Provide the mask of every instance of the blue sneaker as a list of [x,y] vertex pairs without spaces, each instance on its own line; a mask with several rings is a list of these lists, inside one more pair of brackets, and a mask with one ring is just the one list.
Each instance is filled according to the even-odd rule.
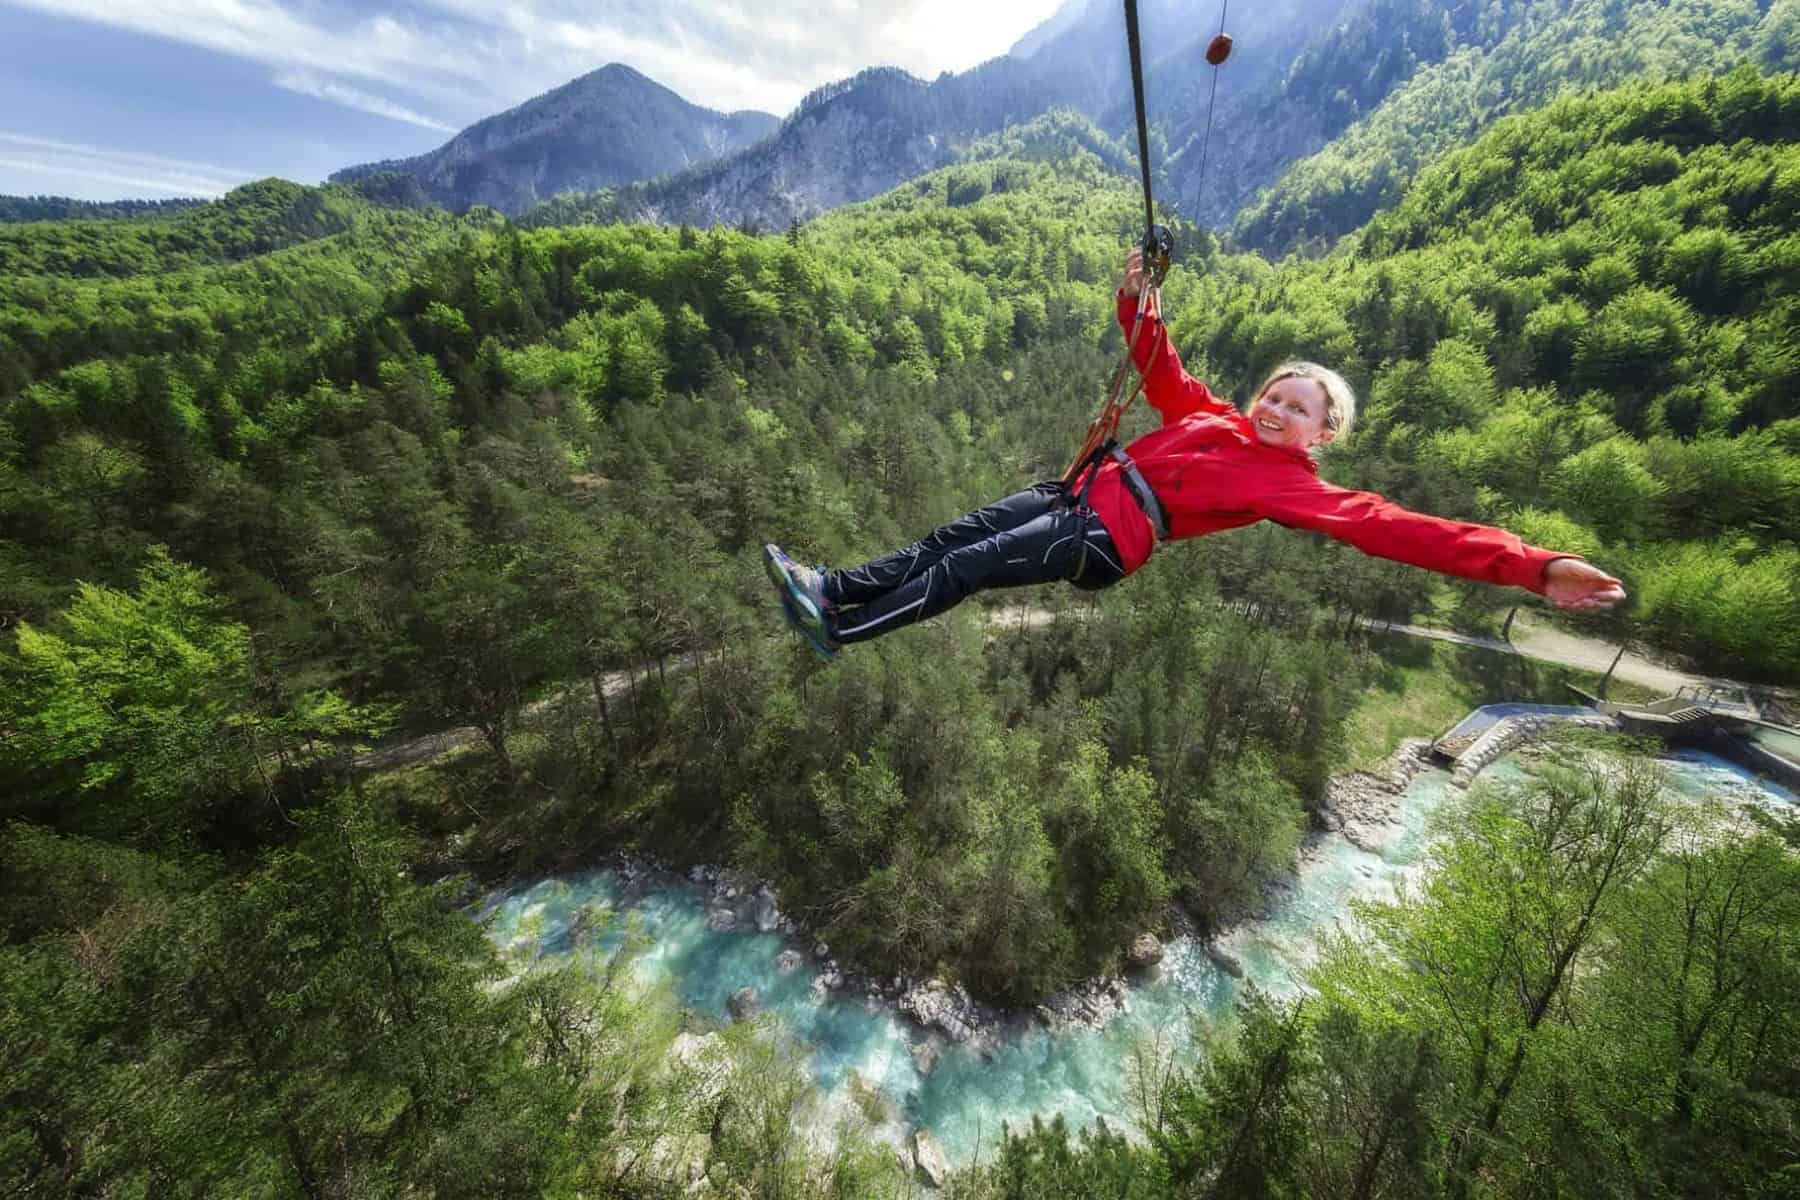
[[832,607],[822,594],[823,574],[816,569],[797,562],[773,543],[764,545],[763,555],[766,570],[777,589],[787,619],[823,659],[831,660],[841,647],[829,635],[826,618]]

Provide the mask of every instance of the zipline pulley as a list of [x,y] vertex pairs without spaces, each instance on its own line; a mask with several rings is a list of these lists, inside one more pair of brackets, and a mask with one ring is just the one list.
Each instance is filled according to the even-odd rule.
[[1160,286],[1170,267],[1174,250],[1173,234],[1167,226],[1158,223],[1151,226],[1142,244],[1143,261],[1149,274],[1152,286]]

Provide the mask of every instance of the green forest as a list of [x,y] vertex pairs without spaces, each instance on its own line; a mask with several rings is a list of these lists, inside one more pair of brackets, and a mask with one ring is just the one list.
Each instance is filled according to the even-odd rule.
[[1233,231],[1247,245],[1268,251],[1331,243],[1397,202],[1419,169],[1467,142],[1505,115],[1538,108],[1559,96],[1651,80],[1662,81],[1725,71],[1750,62],[1771,73],[1800,66],[1800,5],[1791,0],[1677,0],[1665,3],[1634,3],[1629,0],[1516,0],[1430,4],[1407,0],[1388,0],[1359,12],[1355,39],[1334,38],[1294,63],[1283,99],[1319,109],[1326,127],[1338,135],[1324,148],[1294,164],[1236,215]]
[[[828,563],[855,561],[1065,465],[1121,347],[1111,293],[1143,213],[1116,147],[1062,113],[994,140],[981,157],[786,232],[594,224],[576,200],[522,220],[384,208],[353,190],[265,181],[179,212],[0,224],[0,994],[0,1185],[27,1196],[674,1196],[667,1147],[699,1139],[721,1196],[911,1195],[890,1153],[850,1129],[828,1150],[805,1135],[810,1083],[781,1042],[734,1025],[719,1063],[669,1058],[685,1019],[671,997],[627,986],[639,946],[557,960],[495,947],[465,910],[487,888],[628,851],[680,864],[726,861],[774,884],[784,908],[866,971],[941,974],[1014,1007],[1107,969],[1177,901],[1207,927],[1228,923],[1289,871],[1362,711],[1424,660],[1479,701],[1562,698],[1568,672],[1394,647],[1362,631],[1358,617],[1492,628],[1523,595],[1442,583],[1315,538],[1262,526],[1167,550],[1131,585],[1099,596],[1026,592],[1043,625],[989,604],[821,664],[781,627],[756,557],[765,540]],[[1799,81],[1749,70],[1558,100],[1442,157],[1328,255],[1273,262],[1192,228],[1164,299],[1189,369],[1240,401],[1274,363],[1299,354],[1341,369],[1365,399],[1360,430],[1324,461],[1329,478],[1586,555],[1627,580],[1632,611],[1587,626],[1747,680],[1800,680]],[[1145,1096],[1139,1131],[1020,1129],[947,1190],[954,1196],[1800,1197],[1800,867],[1793,828],[1739,829],[1671,799],[1641,747],[1549,755],[1525,786],[1476,793],[1448,818],[1426,879],[1323,956],[1304,1003],[1252,1002],[1231,1041]],[[467,752],[386,768],[369,748],[459,726],[479,734]]]

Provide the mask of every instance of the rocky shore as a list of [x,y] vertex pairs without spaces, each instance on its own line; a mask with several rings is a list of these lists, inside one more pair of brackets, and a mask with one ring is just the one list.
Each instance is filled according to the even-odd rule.
[[1335,776],[1327,783],[1325,802],[1317,818],[1327,831],[1338,833],[1362,850],[1378,853],[1399,828],[1401,797],[1416,776],[1430,764],[1431,738],[1404,738],[1379,773],[1357,771]]
[[[834,994],[892,1007],[914,1024],[913,1059],[922,1074],[928,1073],[948,1044],[983,1050],[1020,1021],[1036,1021],[1056,1032],[1099,1029],[1131,1009],[1131,984],[1124,975],[1094,977],[1055,993],[1028,1011],[1007,1010],[976,1001],[961,984],[939,978],[870,975],[847,969],[832,953],[829,943],[812,935],[781,910],[771,885],[730,868],[698,863],[678,875],[702,891],[708,927],[715,931],[741,930],[780,934],[808,948],[816,973],[811,990],[819,1003]],[[1377,852],[1399,827],[1401,794],[1429,762],[1430,739],[1404,739],[1380,773],[1352,772],[1330,779],[1319,819],[1329,833],[1338,833],[1362,849]],[[1216,943],[1235,923],[1261,914],[1237,914],[1206,935],[1178,905],[1168,913],[1171,936],[1193,938],[1216,965],[1235,978],[1242,975],[1242,967]],[[677,874],[665,864],[619,856],[610,865],[627,884],[627,895],[672,881]],[[1153,972],[1165,953],[1160,938],[1146,931],[1124,950],[1131,972]],[[732,996],[731,1013],[747,1018],[757,1011],[758,999],[750,988]],[[799,969],[810,958],[803,949],[788,948],[776,962],[782,972]],[[1271,887],[1271,899],[1283,889],[1279,882]]]

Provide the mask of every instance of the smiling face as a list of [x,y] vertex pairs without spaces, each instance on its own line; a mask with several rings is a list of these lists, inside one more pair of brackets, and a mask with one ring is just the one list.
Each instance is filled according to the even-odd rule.
[[1323,385],[1316,380],[1294,376],[1279,379],[1266,388],[1250,409],[1249,419],[1257,437],[1264,444],[1303,451],[1331,440],[1335,433],[1327,425],[1328,396]]

